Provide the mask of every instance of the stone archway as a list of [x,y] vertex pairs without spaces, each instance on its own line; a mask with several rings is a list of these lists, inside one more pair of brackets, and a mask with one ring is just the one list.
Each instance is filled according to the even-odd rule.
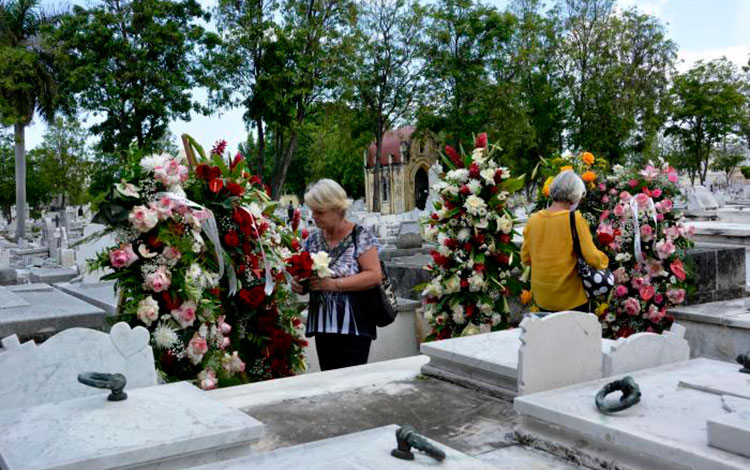
[[415,207],[424,211],[429,193],[429,182],[427,172],[423,167],[419,167],[415,173],[414,178],[414,193]]

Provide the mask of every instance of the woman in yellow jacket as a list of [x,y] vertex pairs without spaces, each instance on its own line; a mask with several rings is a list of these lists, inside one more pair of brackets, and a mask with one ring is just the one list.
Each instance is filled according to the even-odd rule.
[[[549,208],[533,213],[525,226],[522,250],[522,260],[524,264],[531,267],[531,289],[538,307],[543,311],[553,312],[571,310],[589,312],[588,301],[577,269],[570,222],[569,211],[580,202],[586,191],[584,183],[574,171],[566,171],[559,174],[550,185],[549,193],[553,203]],[[575,215],[576,226],[583,257],[588,264],[597,269],[607,268],[609,258],[594,245],[587,221],[576,210]]]

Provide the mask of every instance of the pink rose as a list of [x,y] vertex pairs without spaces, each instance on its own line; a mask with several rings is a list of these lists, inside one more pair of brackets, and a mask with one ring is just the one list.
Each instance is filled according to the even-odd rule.
[[668,180],[673,183],[677,183],[679,180],[679,179],[676,173],[670,173],[668,176]]
[[225,322],[225,316],[223,315],[218,317],[217,322],[217,326],[223,335],[228,335],[231,331],[232,327],[230,325]]
[[647,319],[655,323],[660,322],[663,318],[665,314],[665,310],[659,308],[652,304],[649,307],[645,315]]
[[165,196],[160,198],[159,200],[150,204],[150,208],[154,210],[157,214],[160,220],[164,220],[168,219],[172,217],[172,212],[174,208],[174,202],[170,198]]
[[631,316],[634,316],[640,313],[641,306],[639,301],[632,297],[630,297],[625,300],[624,304],[624,308],[627,314]]
[[623,204],[619,204],[615,206],[613,211],[614,213],[617,217],[623,217],[625,214],[625,207]]
[[609,203],[610,200],[608,196],[603,196],[601,199],[602,204],[606,204]]
[[134,252],[132,248],[131,244],[121,245],[120,249],[114,250],[110,252],[109,256],[111,265],[117,269],[130,266],[132,264],[139,258]]
[[656,218],[658,222],[662,222],[664,219],[664,215],[662,214],[658,214],[657,213]]
[[648,301],[654,296],[655,292],[653,287],[649,285],[643,285],[639,290],[639,294],[641,298],[642,299],[647,302]]
[[649,196],[643,193],[640,193],[635,196],[635,199],[639,208],[643,208],[648,206],[650,200]]
[[632,280],[631,284],[635,289],[639,289],[644,286],[648,284],[648,281],[643,277],[634,277]]
[[188,357],[195,366],[200,363],[203,357],[208,350],[208,345],[206,339],[199,336],[196,332],[191,340],[190,340],[186,349],[186,353]]
[[695,232],[695,227],[692,225],[683,226],[681,223],[678,227],[680,231],[681,234],[685,237],[689,239],[692,238]]
[[147,232],[156,226],[159,220],[157,212],[145,206],[134,206],[128,217],[130,223],[140,232]]
[[674,253],[675,249],[675,245],[671,240],[667,239],[662,239],[656,243],[655,248],[657,254],[660,259],[666,259],[670,257]]
[[641,235],[644,242],[646,242],[651,241],[654,237],[653,233],[653,229],[648,225],[645,225],[641,226]]
[[225,354],[223,360],[222,359],[223,366],[227,371],[231,373],[244,371],[245,367],[245,363],[239,358],[237,351],[234,351],[232,355]]
[[654,302],[657,304],[662,304],[664,299],[664,296],[661,294],[656,294],[654,297]]
[[196,318],[196,313],[197,305],[192,301],[188,301],[182,303],[179,308],[175,309],[170,312],[173,318],[179,323],[182,328],[187,328],[188,326],[192,326]]
[[618,285],[615,290],[615,295],[618,297],[622,297],[626,296],[628,292],[628,288],[626,286],[622,285]]
[[614,196],[617,195],[617,189],[615,188],[613,188],[609,190],[610,195]]
[[652,197],[657,198],[661,196],[662,192],[662,190],[658,188],[651,190],[651,193]]
[[645,168],[645,169],[639,172],[639,174],[649,181],[657,177],[660,173],[658,168],[654,167],[652,164],[648,164]]
[[616,269],[613,273],[615,277],[615,282],[618,284],[623,284],[629,281],[629,277],[624,267],[621,267]]
[[683,303],[685,295],[685,289],[669,289],[666,294],[669,301],[675,305],[679,305],[679,304]]
[[634,187],[638,186],[638,181],[634,179],[630,179],[628,183],[631,188],[636,188]]
[[147,275],[144,282],[143,287],[154,291],[155,292],[161,292],[167,290],[171,284],[171,274],[165,266],[159,266],[156,271]]
[[610,211],[608,210],[604,210],[600,216],[600,222],[605,220],[609,217],[610,213]]
[[599,183],[599,190],[601,191],[605,191],[606,189],[606,185],[603,183]]
[[211,369],[205,369],[198,374],[198,378],[199,386],[204,390],[209,390],[217,388],[218,381],[215,372]]
[[171,246],[167,246],[163,251],[163,256],[168,260],[172,261],[176,261],[180,259],[182,255],[180,251],[175,247]]
[[664,271],[663,265],[661,261],[650,258],[647,260],[647,264],[648,272],[649,276],[653,277],[662,275]]
[[137,308],[137,318],[145,324],[149,326],[158,319],[159,308],[158,304],[151,296],[147,296],[147,297],[139,302]]
[[619,195],[619,197],[622,201],[626,202],[630,200],[631,196],[632,197],[630,193],[626,191],[622,191]]
[[676,226],[672,226],[665,228],[663,231],[665,237],[669,240],[674,240],[680,237],[681,233],[680,229]]

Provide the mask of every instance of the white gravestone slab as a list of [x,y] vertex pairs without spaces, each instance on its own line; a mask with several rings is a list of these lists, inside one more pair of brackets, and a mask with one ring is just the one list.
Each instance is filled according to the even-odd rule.
[[8,269],[10,266],[10,250],[6,249],[0,249],[0,269]]
[[[76,261],[78,266],[78,270],[82,273],[83,282],[98,282],[101,277],[111,272],[111,270],[97,270],[90,273],[87,268],[87,261],[96,257],[98,253],[105,249],[115,245],[116,241],[112,235],[109,234],[95,240],[76,246]],[[84,239],[92,235],[100,232],[106,228],[104,225],[96,224],[90,224],[84,228],[83,235]]]
[[416,459],[410,461],[398,459],[390,455],[391,450],[396,447],[395,431],[399,428],[396,424],[364,431],[258,454],[249,455],[245,457],[195,468],[192,470],[297,470],[301,469],[312,470],[401,470],[435,468],[443,470],[496,470],[496,467],[438,443],[431,441],[445,451],[446,459],[440,462],[419,451],[413,450]]
[[731,414],[707,420],[707,426],[708,444],[713,447],[725,450],[732,453],[750,457],[750,409],[744,409]]
[[603,356],[603,376],[606,377],[655,367],[676,362],[687,361],[690,357],[690,349],[688,343],[684,338],[685,328],[678,324],[674,323],[670,331],[666,331],[662,334],[648,333],[638,333],[626,338],[619,338]]
[[[737,388],[750,386],[750,376],[737,372],[738,367],[733,364],[701,358],[631,373],[642,393],[641,402],[628,409],[610,416],[601,414],[595,406],[595,396],[601,388],[614,378],[600,379],[555,390],[515,398],[514,408],[521,413],[523,432],[530,432],[538,438],[551,441],[575,452],[591,453],[602,459],[614,461],[623,468],[654,469],[682,469],[745,470],[750,468],[750,459],[709,446],[706,431],[707,420],[727,415],[721,395],[683,387],[680,382],[712,377],[717,388]],[[614,401],[619,395],[615,393],[607,398]]]
[[114,325],[109,333],[83,328],[73,328],[60,332],[39,345],[29,342],[22,344],[13,336],[3,339],[3,344],[6,349],[0,356],[0,369],[2,376],[0,383],[0,401],[3,410],[34,406],[42,403],[58,401],[89,395],[101,394],[100,390],[80,384],[77,380],[78,373],[93,371],[97,372],[122,373],[127,379],[126,390],[156,385],[156,375],[148,330],[140,326],[133,329],[126,323],[121,322]]
[[159,469],[164,470],[188,467],[247,454],[250,450],[249,444],[256,442],[262,432],[263,424],[239,411],[221,404],[187,382],[179,382],[167,385],[125,390],[128,395],[125,401],[111,402],[106,399],[108,392],[99,391],[97,395],[21,409],[0,412],[0,462],[5,470]]
[[5,287],[0,286],[0,311],[11,308],[20,307],[27,307],[31,304]]
[[557,388],[602,377],[602,349],[601,326],[595,314],[572,312],[560,312],[548,315],[543,318],[527,317],[520,324],[521,331],[518,364],[518,388],[521,395]]

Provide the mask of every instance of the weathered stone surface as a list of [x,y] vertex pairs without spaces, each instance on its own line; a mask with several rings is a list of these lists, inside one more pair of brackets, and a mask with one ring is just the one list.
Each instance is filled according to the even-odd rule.
[[741,247],[700,243],[688,252],[688,256],[696,267],[696,292],[687,299],[687,304],[696,304],[730,299],[744,296],[746,270],[745,249]]
[[602,349],[601,326],[595,314],[572,312],[561,312],[548,315],[543,318],[527,317],[519,324],[522,331],[520,338],[521,344],[518,355],[518,387],[520,395],[524,395],[557,388],[602,377]]
[[32,268],[30,271],[30,279],[32,283],[48,283],[67,282],[79,275],[76,267],[56,267],[54,268]]
[[30,305],[0,309],[0,338],[16,334],[22,341],[33,339],[40,342],[54,334],[65,329],[75,327],[84,327],[98,329],[104,328],[106,314],[103,310],[69,295],[57,290],[46,284],[27,284],[21,285],[6,286],[6,290],[26,301]]
[[166,385],[127,390],[128,397],[125,401],[111,402],[106,400],[107,392],[71,400],[0,412],[0,453],[4,469],[11,470],[51,469],[62,470],[95,469],[99,470],[120,469],[174,469],[236,457],[248,453],[251,444],[260,437],[264,425],[249,416],[220,404],[186,381]]
[[125,323],[121,322],[114,325],[109,333],[83,328],[71,328],[55,335],[40,345],[29,342],[20,345],[15,335],[3,340],[4,351],[0,356],[0,368],[3,372],[3,379],[0,383],[0,401],[5,409],[29,407],[48,402],[59,401],[90,395],[101,394],[101,390],[80,384],[77,380],[78,373],[90,371],[113,373],[122,373],[127,379],[127,390],[156,385],[156,375],[148,330],[142,327],[131,328]]
[[708,419],[707,424],[708,443],[710,446],[747,457],[750,457],[750,410],[744,409],[731,414]]
[[667,364],[690,360],[690,349],[688,343],[684,338],[685,328],[674,322],[670,329],[662,334],[646,333],[638,333],[627,338],[621,338],[612,344],[608,351],[603,354],[603,376],[607,377],[655,367]]
[[397,236],[396,243],[397,248],[401,249],[416,248],[420,248],[422,245],[421,229],[419,223],[415,221],[405,221],[400,223]]
[[95,283],[56,283],[54,287],[64,292],[102,309],[102,310],[113,316],[116,312],[118,299],[114,287],[115,281],[104,281]]

